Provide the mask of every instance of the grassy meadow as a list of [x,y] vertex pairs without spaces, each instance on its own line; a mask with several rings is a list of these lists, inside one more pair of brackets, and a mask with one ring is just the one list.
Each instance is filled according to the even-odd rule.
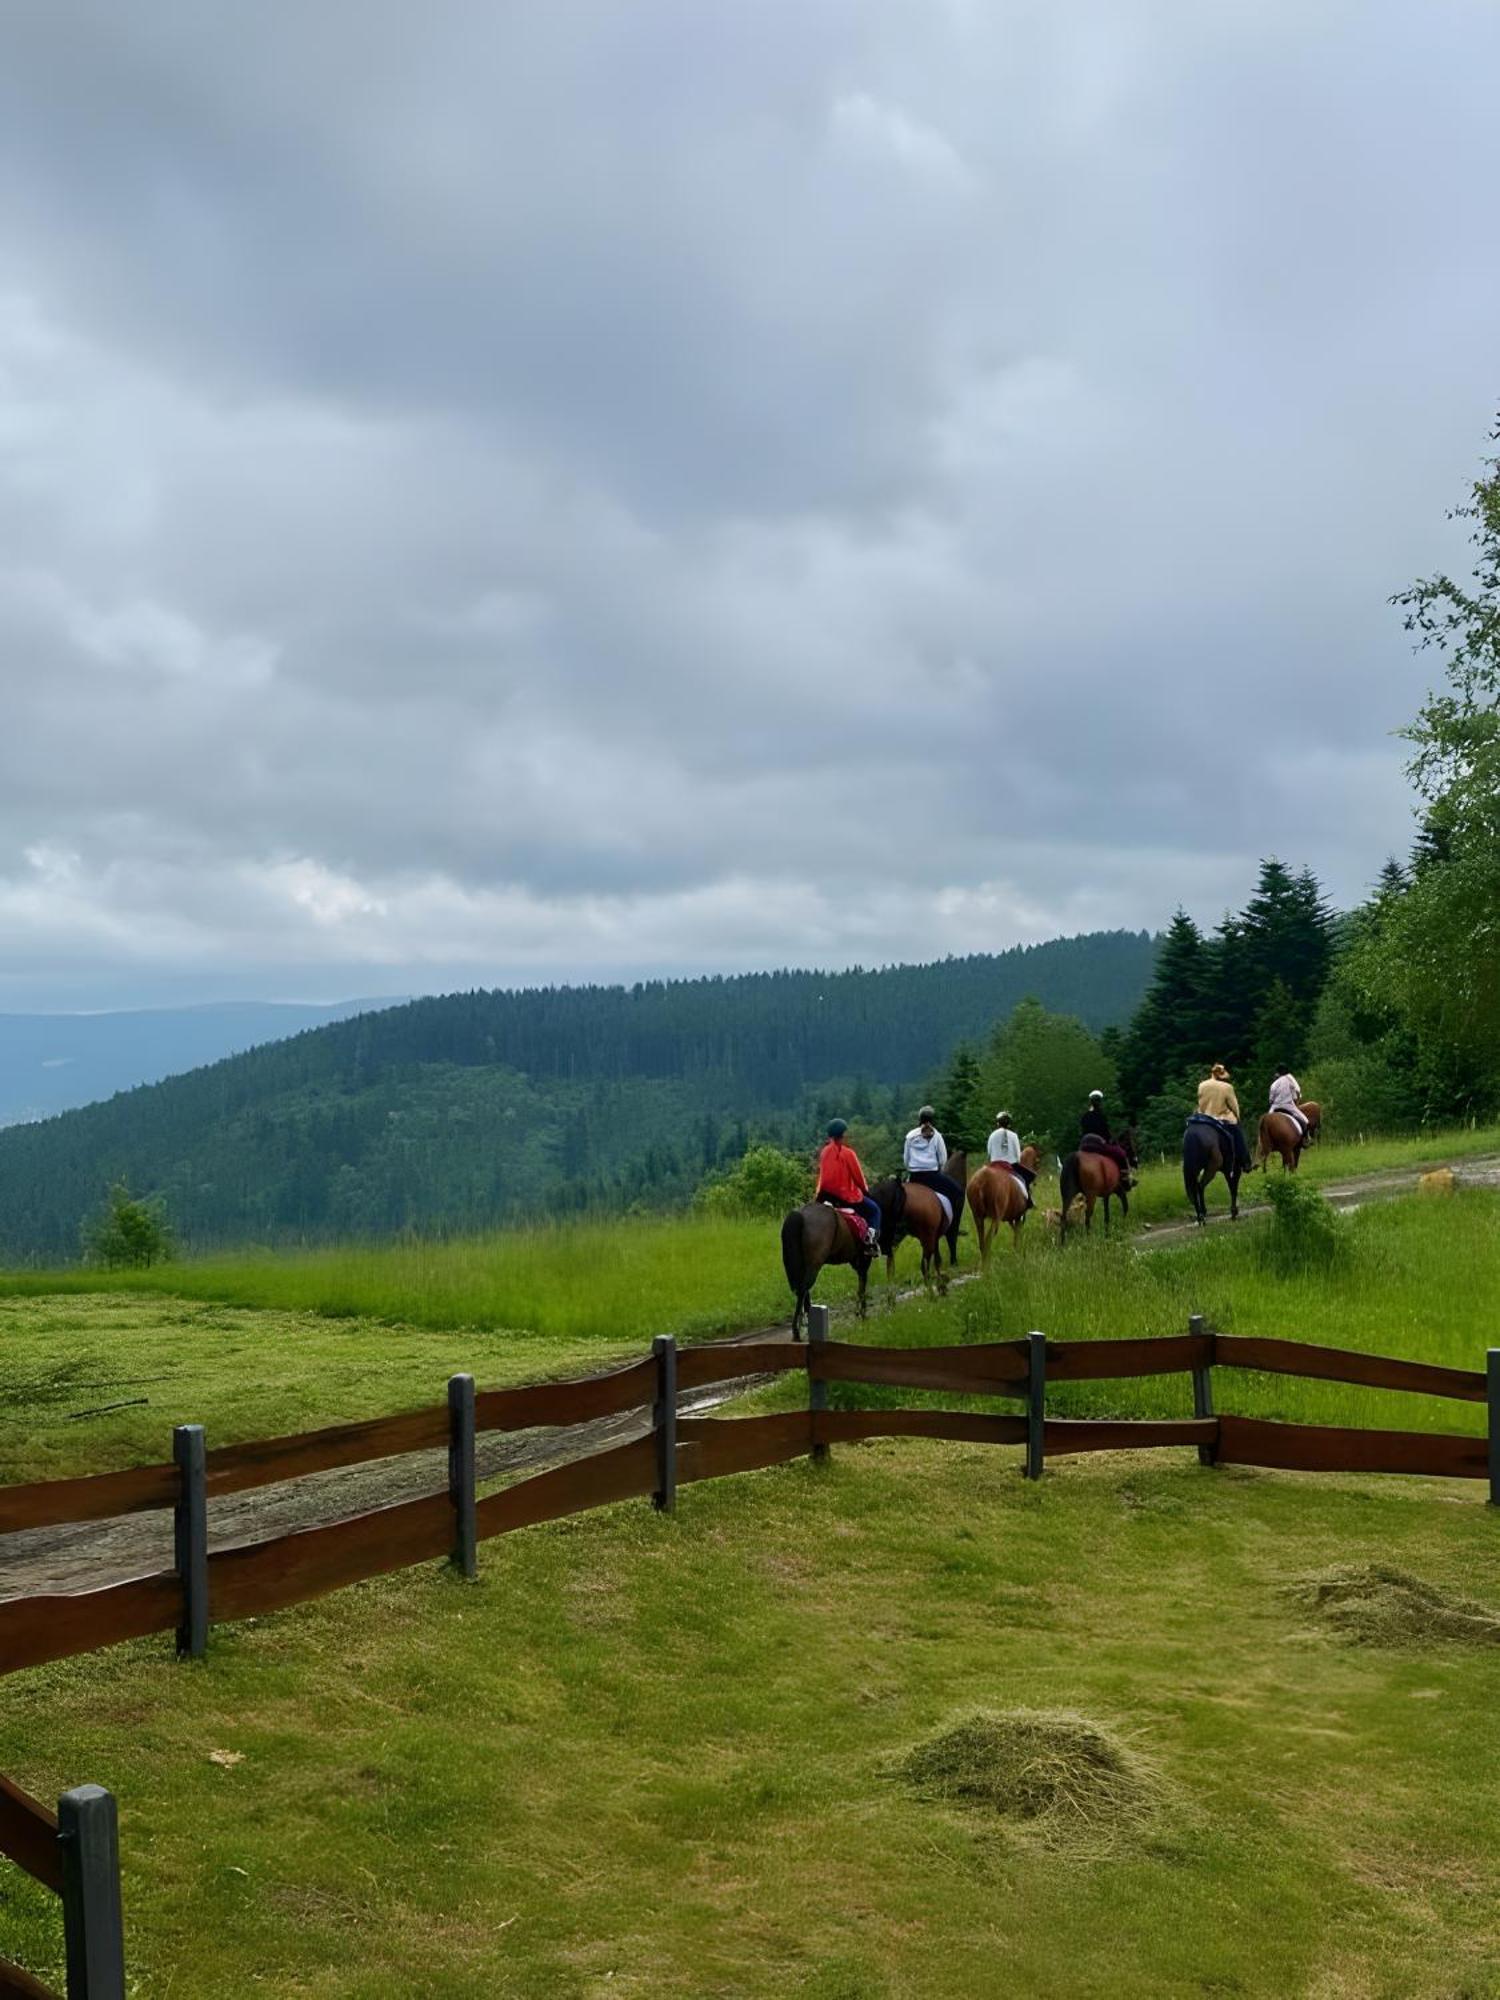
[[[139,2000],[267,1992],[309,2000],[778,1996],[855,2000],[967,1996],[1395,1996],[1442,2000],[1499,1993],[1500,1804],[1488,1755],[1500,1693],[1500,1647],[1456,1643],[1387,1647],[1347,1645],[1283,1593],[1301,1575],[1375,1560],[1500,1609],[1500,1541],[1477,1492],[1437,1484],[1205,1471],[1181,1455],[1064,1462],[1029,1489],[1010,1451],[905,1442],[836,1450],[832,1459],[685,1489],[675,1518],[636,1503],[485,1544],[477,1587],[427,1567],[215,1633],[205,1665],[179,1668],[159,1641],[63,1663],[5,1683],[0,1766],[45,1795],[82,1778],[107,1783],[120,1797],[131,1962]],[[1073,1712],[1112,1732],[1157,1773],[1145,1823],[1090,1822],[1080,1838],[911,1791],[894,1770],[903,1753],[958,1717],[1019,1707]],[[55,1904],[12,1869],[0,1869],[0,1940],[55,1979],[61,1946]]]
[[[1300,1578],[1378,1564],[1500,1614],[1500,1540],[1479,1483],[1206,1470],[1182,1451],[1058,1461],[1030,1488],[1013,1450],[891,1440],[684,1491],[674,1518],[636,1502],[486,1543],[476,1587],[431,1565],[215,1632],[206,1664],[180,1668],[156,1639],[0,1681],[0,1768],[45,1796],[92,1779],[120,1797],[129,1947],[138,2000],[264,1992],[313,2000],[402,1995],[592,2000],[616,1994],[876,2000],[1019,1993],[1478,2000],[1500,1994],[1500,1809],[1487,1756],[1500,1680],[1500,1629],[1354,1645],[1288,1591]],[[338,1293],[313,1257],[287,1259],[286,1291],[260,1306],[230,1287],[279,1276],[271,1261],[174,1266],[126,1289],[15,1283],[0,1301],[0,1478],[48,1476],[163,1456],[171,1421],[201,1418],[216,1443],[431,1402],[459,1366],[492,1383],[584,1369],[641,1349],[651,1331],[711,1332],[783,1311],[774,1228],[651,1224],[615,1259],[605,1234],[581,1326],[561,1316],[556,1235],[468,1248],[412,1324],[386,1313],[394,1287],[467,1247],[376,1254],[355,1310],[360,1255],[348,1253]],[[1010,1338],[1039,1326],[1059,1338],[1176,1332],[1196,1310],[1227,1331],[1273,1333],[1475,1367],[1500,1326],[1500,1193],[1373,1202],[1340,1221],[1320,1262],[1286,1267],[1269,1220],[1134,1251],[1124,1240],[1057,1244],[1036,1224],[998,1248],[988,1277],[935,1298],[876,1304],[867,1337],[911,1344]],[[1059,1828],[913,1789],[898,1773],[903,1755],[958,1718],[1020,1708],[1073,1713],[1111,1733],[1152,1775],[1148,1809],[1116,1823],[1106,1810]],[[1220,1370],[1219,1407],[1291,1419],[1477,1431],[1480,1407]],[[62,1945],[55,1902],[0,1864],[0,1948],[56,1981]],[[1058,1413],[1186,1414],[1185,1378],[1059,1386]],[[498,1276],[506,1256],[537,1285],[523,1310]],[[741,1262],[716,1317],[698,1281]],[[80,1420],[72,1412],[140,1394],[149,1404]],[[660,1294],[646,1251],[671,1243]],[[745,1406],[798,1399],[784,1379]]]

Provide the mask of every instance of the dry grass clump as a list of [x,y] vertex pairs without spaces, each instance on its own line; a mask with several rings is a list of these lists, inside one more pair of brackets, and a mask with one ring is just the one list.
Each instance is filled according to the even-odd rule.
[[1407,1572],[1377,1563],[1338,1566],[1306,1576],[1287,1587],[1294,1600],[1314,1612],[1352,1643],[1392,1647],[1417,1646],[1438,1641],[1461,1641],[1482,1645],[1500,1644],[1500,1618],[1473,1602],[1455,1597]]
[[1147,1827],[1159,1802],[1162,1782],[1149,1762],[1108,1728],[1074,1712],[1019,1709],[1000,1712],[977,1711],[956,1721],[911,1750],[899,1763],[899,1774],[924,1798],[958,1802],[1012,1823],[1049,1848],[1081,1854],[1103,1854]]

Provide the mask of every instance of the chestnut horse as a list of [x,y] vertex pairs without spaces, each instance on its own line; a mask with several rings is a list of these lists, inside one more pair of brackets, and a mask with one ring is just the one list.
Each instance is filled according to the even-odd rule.
[[862,1318],[865,1314],[867,1278],[877,1247],[860,1237],[844,1213],[829,1203],[812,1202],[786,1215],[781,1230],[783,1266],[796,1302],[791,1327],[793,1340],[799,1340],[817,1274],[825,1265],[854,1265],[858,1281],[857,1311]]
[[874,1185],[869,1191],[882,1213],[881,1249],[885,1252],[887,1279],[895,1280],[895,1247],[907,1236],[918,1241],[921,1251],[921,1273],[924,1283],[935,1277],[940,1291],[946,1287],[941,1258],[942,1238],[948,1236],[951,1262],[957,1217],[951,1223],[945,1218],[944,1207],[936,1192],[920,1183],[892,1178]]
[[[1107,1155],[1087,1149],[1079,1149],[1063,1160],[1060,1176],[1061,1234],[1065,1240],[1071,1206],[1081,1195],[1085,1204],[1085,1229],[1090,1231],[1096,1202],[1103,1199],[1105,1234],[1109,1232],[1111,1199],[1118,1199],[1123,1214],[1128,1214],[1128,1198],[1117,1163]],[[1123,1150],[1131,1167],[1138,1165],[1138,1153],[1133,1128],[1121,1128],[1113,1141]]]
[[[1008,1223],[1018,1246],[1019,1232],[1029,1207],[1025,1186],[1009,1168],[990,1162],[975,1173],[967,1184],[967,1204],[974,1219],[981,1263],[987,1266],[991,1247],[1001,1223]],[[1036,1148],[1029,1145],[1021,1150],[1020,1164],[1035,1175],[1039,1167],[1039,1156]]]
[[1273,1152],[1280,1156],[1285,1171],[1295,1171],[1303,1148],[1318,1139],[1321,1125],[1321,1106],[1315,1101],[1304,1101],[1300,1108],[1307,1120],[1308,1130],[1304,1140],[1294,1120],[1279,1112],[1267,1112],[1259,1121],[1257,1164],[1265,1169]]

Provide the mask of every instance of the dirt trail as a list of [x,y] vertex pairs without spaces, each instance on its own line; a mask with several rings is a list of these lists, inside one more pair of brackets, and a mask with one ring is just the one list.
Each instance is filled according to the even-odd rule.
[[[441,1448],[308,1476],[210,1502],[209,1543],[215,1550],[319,1525],[444,1489],[447,1480],[446,1453]],[[0,1598],[85,1590],[172,1567],[172,1515],[160,1511],[106,1521],[64,1525],[0,1537]],[[649,1428],[649,1408],[645,1407],[569,1428],[483,1434],[477,1442],[477,1463],[480,1482],[501,1483],[634,1439]],[[1345,1209],[1412,1190],[1421,1167],[1411,1167],[1355,1177],[1322,1190],[1334,1205]],[[682,1414],[702,1414],[772,1379],[758,1376],[683,1394]],[[1145,1227],[1130,1240],[1142,1251],[1194,1239],[1198,1231],[1192,1221]],[[1463,1162],[1457,1171],[1462,1184],[1500,1187],[1500,1155]],[[785,1321],[735,1334],[725,1344],[787,1340]],[[1243,1217],[1266,1212],[1265,1202],[1242,1204]],[[954,1277],[953,1286],[972,1282],[979,1274],[976,1268]],[[896,1292],[891,1304],[918,1296],[920,1287]],[[1227,1211],[1215,1211],[1213,1221],[1227,1220]]]

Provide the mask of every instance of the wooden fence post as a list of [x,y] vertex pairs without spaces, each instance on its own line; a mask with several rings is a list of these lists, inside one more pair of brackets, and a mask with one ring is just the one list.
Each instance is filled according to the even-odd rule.
[[1487,1354],[1488,1469],[1489,1473],[1489,1504],[1500,1506],[1500,1348],[1490,1348]]
[[1026,1455],[1024,1472],[1027,1479],[1036,1480],[1042,1476],[1044,1451],[1046,1337],[1042,1332],[1034,1331],[1028,1335],[1028,1391]]
[[126,2000],[116,1803],[111,1793],[95,1785],[83,1785],[61,1796],[58,1807],[58,1837],[62,1858],[67,2000]]
[[652,1500],[658,1510],[669,1512],[675,1510],[677,1477],[677,1356],[675,1339],[671,1336],[657,1336],[653,1341],[652,1351],[657,1363],[657,1389],[653,1412],[653,1425],[657,1446],[657,1486]]
[[815,1436],[810,1455],[815,1463],[826,1462],[829,1456],[829,1446],[816,1438],[816,1416],[829,1408],[828,1383],[811,1374],[815,1350],[821,1349],[829,1337],[830,1310],[826,1305],[814,1304],[809,1307],[808,1323],[807,1361],[809,1370],[809,1404],[810,1428]]
[[[1192,1370],[1193,1411],[1195,1419],[1211,1419],[1214,1415],[1211,1375],[1213,1355],[1213,1336],[1209,1334],[1209,1359],[1205,1364]],[[1200,1465],[1211,1466],[1216,1462],[1216,1446],[1199,1444],[1198,1457]],[[1200,1336],[1206,1332],[1203,1315],[1195,1314],[1190,1316],[1188,1326],[1190,1336]]]
[[206,1651],[209,1617],[205,1437],[202,1424],[176,1425],[173,1434],[173,1457],[180,1477],[180,1488],[174,1509],[174,1559],[182,1590],[182,1616],[176,1632],[178,1657],[202,1658]]
[[473,1581],[477,1578],[476,1466],[476,1423],[475,1380],[471,1374],[461,1373],[448,1378],[449,1443],[448,1450],[449,1497],[454,1511],[454,1542],[450,1560],[466,1580]]

